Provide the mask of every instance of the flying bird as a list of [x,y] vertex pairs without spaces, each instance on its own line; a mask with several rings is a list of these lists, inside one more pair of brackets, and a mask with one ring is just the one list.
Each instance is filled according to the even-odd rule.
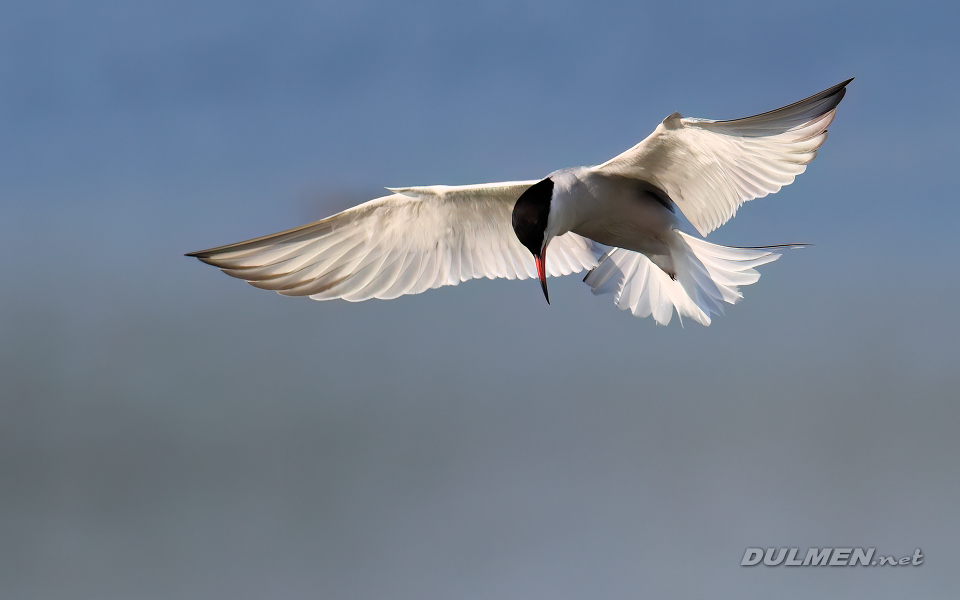
[[391,193],[310,224],[255,239],[188,254],[254,286],[292,296],[360,301],[372,298],[389,299],[476,278],[538,279],[549,305],[547,277],[587,271],[584,281],[595,294],[613,293],[616,307],[667,325],[675,313],[707,326],[725,303],[733,304],[743,297],[738,286],[753,284],[760,276],[754,268],[777,259],[779,246],[727,248],[681,231],[677,208],[703,237],[729,220],[744,202],[777,192],[805,170],[823,143],[849,80],[788,106],[746,118],[723,121],[684,117],[673,112],[642,142],[598,166],[564,168],[537,180],[470,185],[387,188]]

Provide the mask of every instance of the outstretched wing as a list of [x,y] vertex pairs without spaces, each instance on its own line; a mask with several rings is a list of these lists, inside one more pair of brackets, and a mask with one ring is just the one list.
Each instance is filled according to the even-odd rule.
[[828,127],[851,79],[806,99],[779,109],[743,119],[720,121],[683,117],[678,113],[671,114],[644,140],[629,150],[594,168],[601,172],[631,177],[651,183],[664,191],[702,235],[706,235],[730,219],[744,202],[776,192],[793,181],[815,157],[816,151],[826,140]]
[[[255,286],[288,295],[309,297],[319,300],[341,298],[354,302],[374,298],[388,299],[480,277],[518,279],[537,277],[533,257],[516,237],[511,224],[512,209],[519,195],[536,181],[460,186],[437,186],[391,189],[393,194],[370,201],[314,223],[256,239],[189,254]],[[596,243],[572,233],[554,238],[549,247],[548,273],[554,277],[597,267]]]

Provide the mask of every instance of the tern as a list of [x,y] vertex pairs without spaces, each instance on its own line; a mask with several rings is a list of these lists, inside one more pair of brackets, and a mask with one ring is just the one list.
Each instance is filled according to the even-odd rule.
[[538,279],[549,305],[547,277],[589,271],[583,280],[595,294],[613,293],[616,307],[667,326],[675,312],[706,326],[725,303],[734,304],[743,297],[738,288],[760,279],[755,267],[777,260],[780,246],[732,247],[717,245],[682,231],[677,208],[703,238],[730,219],[744,202],[777,192],[805,170],[822,144],[850,79],[798,102],[763,114],[734,120],[710,120],[671,114],[642,142],[598,166],[564,168],[537,180],[468,185],[386,188],[391,193],[307,225],[250,240],[188,254],[258,288],[320,300],[390,299],[476,278]]

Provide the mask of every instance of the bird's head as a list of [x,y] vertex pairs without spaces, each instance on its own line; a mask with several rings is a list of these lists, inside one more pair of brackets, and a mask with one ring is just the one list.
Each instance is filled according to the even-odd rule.
[[548,177],[528,188],[518,199],[514,207],[512,215],[512,222],[513,228],[519,240],[534,256],[538,275],[547,303],[550,303],[547,289],[545,263],[547,246],[552,236],[547,236],[547,230],[554,185],[552,178]]

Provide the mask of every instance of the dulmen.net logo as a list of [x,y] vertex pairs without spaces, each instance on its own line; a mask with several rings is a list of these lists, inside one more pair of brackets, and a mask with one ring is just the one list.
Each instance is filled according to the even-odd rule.
[[741,562],[741,566],[753,566],[761,564],[768,566],[894,566],[922,565],[923,555],[918,547],[912,555],[898,557],[876,555],[875,548],[809,548],[804,555],[798,548],[752,548],[747,548]]

